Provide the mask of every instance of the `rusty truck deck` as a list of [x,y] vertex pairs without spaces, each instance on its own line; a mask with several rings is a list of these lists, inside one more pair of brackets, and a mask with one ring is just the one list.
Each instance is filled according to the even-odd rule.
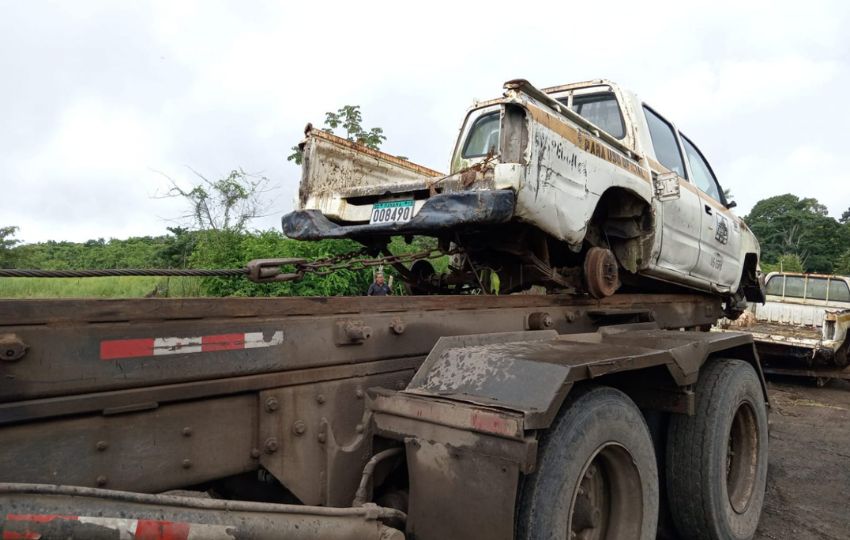
[[[474,535],[483,522],[489,538],[511,538],[517,480],[535,468],[536,434],[549,426],[571,385],[589,379],[603,379],[629,393],[641,407],[685,414],[693,413],[693,386],[702,363],[717,350],[758,364],[749,335],[702,332],[721,315],[720,301],[707,295],[618,295],[601,300],[566,295],[88,300],[19,300],[0,303],[0,507],[17,510],[0,514],[0,531],[42,531],[48,521],[65,534],[89,526],[113,529],[133,523],[173,523],[224,537],[228,526],[255,538],[274,537],[275,527],[287,527],[294,537],[396,537],[391,526],[416,532],[418,538]],[[367,503],[372,473],[386,485],[396,481],[372,461],[383,455],[395,460],[402,447],[407,456],[411,505],[407,516],[386,500]],[[447,448],[473,457],[460,477],[445,469],[435,475],[434,462]],[[184,489],[214,492],[219,499],[202,501],[157,494]],[[479,475],[502,477],[508,471],[512,480],[499,489]],[[444,502],[422,505],[442,492]],[[275,520],[290,513],[295,516],[283,525]],[[459,498],[470,502],[461,508],[450,503]],[[652,375],[644,379],[629,375],[641,371]]]

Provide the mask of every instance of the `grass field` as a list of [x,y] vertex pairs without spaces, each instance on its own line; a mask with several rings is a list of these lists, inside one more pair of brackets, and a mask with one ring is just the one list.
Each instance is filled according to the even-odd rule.
[[0,298],[137,298],[149,296],[164,297],[194,297],[201,296],[200,282],[198,278],[175,277],[148,277],[123,276],[119,277],[85,278],[55,278],[51,279],[35,278],[0,278]]

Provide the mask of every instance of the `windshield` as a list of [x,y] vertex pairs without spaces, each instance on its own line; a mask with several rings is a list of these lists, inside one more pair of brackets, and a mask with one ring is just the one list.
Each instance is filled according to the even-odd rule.
[[497,111],[483,115],[475,120],[464,145],[462,153],[462,158],[472,158],[485,156],[489,153],[497,153],[499,146],[500,122],[500,113]]

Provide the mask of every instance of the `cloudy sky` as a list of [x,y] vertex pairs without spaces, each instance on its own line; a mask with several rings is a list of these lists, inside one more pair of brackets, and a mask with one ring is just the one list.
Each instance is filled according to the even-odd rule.
[[847,165],[850,117],[850,2],[838,1],[586,2],[550,4],[479,2],[468,8],[457,2],[331,2],[103,1],[45,2],[3,1],[0,22],[0,176],[4,203],[0,225],[19,225],[18,238],[28,242],[162,234],[185,209],[180,201],[156,198],[169,189],[165,174],[188,186],[194,179],[190,168],[215,179],[238,167],[272,179],[271,215],[253,223],[256,228],[278,228],[280,215],[291,209],[300,171],[285,159],[307,121],[322,122],[324,112],[348,104],[362,105],[366,127],[383,126],[388,139],[382,149],[444,171],[463,113],[473,100],[499,96],[503,81],[522,76],[539,87],[606,76],[630,88],[670,118],[703,149],[725,188],[731,188],[743,216],[758,199],[788,192],[820,199],[836,217],[850,206],[850,169]]

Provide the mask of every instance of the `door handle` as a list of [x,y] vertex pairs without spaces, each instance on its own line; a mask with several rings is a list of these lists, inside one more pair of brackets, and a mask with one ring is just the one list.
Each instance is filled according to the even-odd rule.
[[712,209],[709,205],[705,204],[704,207],[706,214],[711,215],[712,215]]

